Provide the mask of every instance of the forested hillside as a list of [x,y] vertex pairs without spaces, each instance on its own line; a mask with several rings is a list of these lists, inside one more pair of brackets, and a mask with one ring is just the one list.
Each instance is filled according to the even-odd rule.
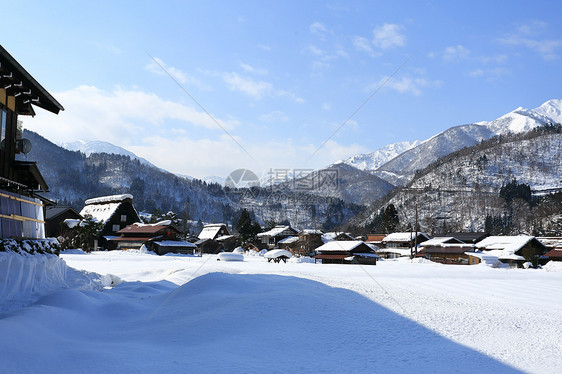
[[405,188],[395,190],[385,199],[372,207],[370,216],[354,220],[350,223],[376,230],[376,223],[380,221],[380,210],[390,205],[396,207],[402,228],[406,229],[414,226],[416,206],[418,213],[418,223],[421,230],[431,233],[440,233],[464,230],[511,234],[527,233],[541,235],[562,234],[562,193],[555,193],[562,190],[562,127],[558,125],[549,125],[521,134],[498,136],[472,147],[463,149],[438,160],[416,174],[412,182]]

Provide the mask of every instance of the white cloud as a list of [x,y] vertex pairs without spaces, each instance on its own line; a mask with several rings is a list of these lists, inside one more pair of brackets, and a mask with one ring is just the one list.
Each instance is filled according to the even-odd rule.
[[508,60],[508,56],[505,54],[499,54],[501,55],[490,56],[486,56],[481,58],[482,63],[487,64],[491,63],[500,64],[505,64]]
[[268,73],[266,69],[260,69],[245,63],[241,63],[240,66],[245,72],[261,75],[265,75]]
[[117,47],[114,47],[116,46],[110,44],[106,44],[100,43],[99,42],[95,45],[99,48],[115,55],[119,55],[122,54],[123,51]]
[[268,45],[262,44],[258,44],[257,47],[262,50],[268,52],[272,51],[272,48]]
[[352,43],[356,50],[363,52],[365,52],[371,56],[372,57],[377,57],[381,55],[381,53],[375,51],[371,42],[371,41],[366,38],[360,36],[356,36],[352,38]]
[[456,45],[458,46],[452,46],[446,47],[443,53],[443,60],[451,62],[452,61],[463,60],[469,57],[470,53],[468,49],[461,45]]
[[322,38],[326,35],[325,34],[329,33],[329,31],[325,26],[323,23],[318,22],[314,22],[314,23],[310,25],[310,31],[311,33],[319,36]]
[[[117,88],[112,91],[106,91],[93,86],[81,86],[68,91],[54,93],[55,97],[64,105],[65,109],[58,116],[39,110],[35,119],[24,119],[24,126],[45,136],[50,140],[55,142],[70,141],[81,139],[88,139],[108,141],[122,146],[139,140],[148,134],[152,134],[164,130],[168,122],[175,121],[185,126],[197,126],[221,131],[220,127],[206,114],[183,104],[163,99],[155,94],[138,90],[129,90]],[[217,119],[223,128],[230,130],[239,125],[237,121],[231,120],[225,121]]]
[[507,45],[518,46],[523,46],[528,48],[538,53],[542,56],[544,60],[553,60],[558,58],[559,56],[557,51],[562,47],[562,39],[555,40],[551,39],[545,39],[541,40],[526,38],[518,36],[512,36],[500,39],[500,42]]
[[367,91],[372,91],[380,87],[387,90],[392,90],[401,93],[408,93],[417,96],[421,95],[422,91],[422,88],[430,86],[438,86],[442,85],[442,81],[437,81],[431,82],[424,78],[419,77],[413,78],[409,76],[398,78],[390,78],[390,80],[388,76],[385,76],[376,83],[369,86]]
[[477,78],[484,78],[488,81],[493,81],[497,80],[501,76],[509,74],[511,72],[507,68],[501,67],[486,69],[477,69],[473,70],[468,73],[470,77]]
[[305,50],[311,54],[313,55],[322,57],[326,55],[326,52],[320,48],[314,45],[308,45]]
[[373,44],[377,47],[384,50],[389,48],[402,46],[405,45],[406,38],[402,31],[404,29],[402,25],[385,23],[381,26],[376,27],[373,31]]
[[540,36],[546,32],[548,27],[548,23],[538,20],[536,20],[529,23],[520,25],[517,29],[516,33],[507,36],[497,40],[503,44],[513,46],[523,46],[540,54],[544,60],[554,60],[559,58],[558,52],[562,47],[562,39],[555,39],[541,38]]
[[244,93],[257,99],[261,99],[263,96],[268,95],[273,91],[273,87],[271,83],[263,81],[256,81],[250,78],[240,76],[239,74],[233,72],[229,73],[225,73],[222,78],[232,91],[239,91]]
[[263,114],[259,116],[259,119],[264,122],[286,122],[290,119],[289,118],[287,114],[281,111],[276,110],[269,113]]
[[[158,166],[175,173],[191,175],[199,178],[210,175],[226,176],[235,169],[246,168],[252,170],[259,176],[273,169],[317,169],[330,164],[337,160],[344,159],[352,155],[367,152],[365,148],[356,144],[348,145],[343,145],[331,140],[318,150],[319,144],[301,143],[292,139],[276,140],[265,139],[261,142],[245,142],[239,137],[235,138],[254,159],[253,160],[234,142],[228,136],[224,135],[213,139],[195,139],[188,137],[182,137],[166,138],[157,136],[145,139],[145,144],[127,148],[132,152]],[[169,157],[168,153],[161,150],[174,150],[175,157]],[[308,163],[308,158],[317,150],[313,158]]]
[[193,85],[205,90],[209,90],[210,88],[202,83],[198,80],[179,69],[168,65],[162,60],[160,58],[154,57],[154,60],[152,60],[145,66],[145,70],[160,75],[170,75],[176,80],[180,83]]
[[331,109],[331,105],[327,103],[323,103],[321,107],[322,109],[326,111],[330,111]]
[[248,77],[244,77],[234,72],[226,73],[219,74],[231,90],[242,92],[252,97],[257,100],[261,99],[264,97],[287,97],[298,103],[305,103],[304,99],[289,91],[280,89],[275,89],[271,83],[264,81],[258,81]]

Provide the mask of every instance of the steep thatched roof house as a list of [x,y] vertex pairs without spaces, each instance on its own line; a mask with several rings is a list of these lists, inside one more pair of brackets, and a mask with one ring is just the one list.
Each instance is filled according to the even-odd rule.
[[84,217],[91,216],[97,221],[103,224],[98,240],[99,247],[107,249],[116,249],[116,243],[109,240],[121,235],[117,233],[125,227],[129,225],[140,221],[139,215],[133,205],[133,196],[129,194],[116,195],[94,198],[86,200],[84,207],[79,214]]

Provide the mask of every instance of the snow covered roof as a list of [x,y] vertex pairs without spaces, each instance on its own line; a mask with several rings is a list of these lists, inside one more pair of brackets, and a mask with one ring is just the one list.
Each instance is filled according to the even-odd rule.
[[420,244],[424,247],[435,246],[436,246],[448,243],[459,243],[459,244],[463,243],[463,242],[453,237],[435,237]]
[[307,235],[321,235],[324,233],[320,230],[316,229],[303,229],[300,234]]
[[223,241],[236,237],[233,235],[224,235],[222,236],[221,236],[215,239],[217,241]]
[[215,239],[222,227],[226,230],[226,225],[222,223],[218,223],[220,224],[211,224],[205,225],[198,237],[200,238],[198,239]]
[[84,217],[87,215],[91,215],[96,221],[101,222],[105,222],[109,220],[113,215],[117,209],[118,209],[122,202],[110,202],[112,203],[97,204],[99,203],[86,205],[81,211],[80,215]]
[[356,257],[369,258],[375,258],[379,259],[380,257],[377,255],[373,253],[357,253],[353,255],[345,258],[345,260],[350,261],[354,261],[352,260]]
[[195,244],[184,241],[163,240],[159,241],[154,241],[153,243],[163,247],[187,247],[194,248],[198,247]]
[[281,244],[290,244],[298,241],[299,239],[299,237],[297,236],[292,236],[288,237],[279,241],[278,243]]
[[398,254],[401,256],[410,256],[411,254],[411,249],[409,248],[380,248],[375,252],[382,253],[393,253]]
[[286,234],[290,234],[294,231],[295,232],[297,231],[293,229],[289,226],[287,225],[285,226],[276,226],[270,230],[262,233],[257,233],[257,237],[269,236],[274,237],[284,233],[287,231]]
[[133,200],[133,196],[129,194],[122,194],[120,195],[104,196],[102,197],[92,198],[85,201],[85,205],[96,204],[101,204],[113,202],[121,202],[124,200],[129,199]]
[[266,252],[264,255],[265,258],[276,258],[284,256],[287,257],[291,258],[292,256],[291,252],[281,249],[276,249]]
[[66,227],[73,228],[80,224],[81,220],[77,219],[66,219],[62,222],[68,226]]
[[[414,239],[416,235],[415,236],[415,232],[400,232],[396,233],[393,233],[386,236],[383,240],[383,242],[408,242]],[[426,237],[426,239],[429,239],[429,236],[424,233],[420,232],[418,232],[418,236],[420,235]]]
[[[363,244],[367,245],[362,241],[354,240],[352,241],[331,241],[324,244],[316,249],[316,251],[321,253],[326,252],[343,252],[341,251],[350,252],[354,250],[354,249]],[[367,246],[370,248],[372,247]]]
[[519,250],[528,243],[536,237],[532,236],[523,235],[519,236],[491,236],[484,239],[476,244],[476,247],[486,251],[495,250],[501,250],[508,251],[513,253]]

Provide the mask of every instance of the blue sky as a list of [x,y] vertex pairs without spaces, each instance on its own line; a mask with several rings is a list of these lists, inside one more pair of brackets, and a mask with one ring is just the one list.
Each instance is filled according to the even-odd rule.
[[469,1],[387,1],[163,1],[29,1],[10,4],[11,16],[0,24],[2,45],[67,109],[57,116],[39,110],[35,119],[24,119],[24,125],[56,143],[80,139],[103,140],[123,147],[172,172],[200,177],[211,175],[225,176],[234,169],[247,167],[259,174],[272,168],[285,169],[319,168],[356,154],[371,152],[387,144],[405,140],[425,139],[452,126],[494,119],[518,107],[533,108],[552,98],[561,98],[562,27],[559,20],[562,4],[554,1]]

